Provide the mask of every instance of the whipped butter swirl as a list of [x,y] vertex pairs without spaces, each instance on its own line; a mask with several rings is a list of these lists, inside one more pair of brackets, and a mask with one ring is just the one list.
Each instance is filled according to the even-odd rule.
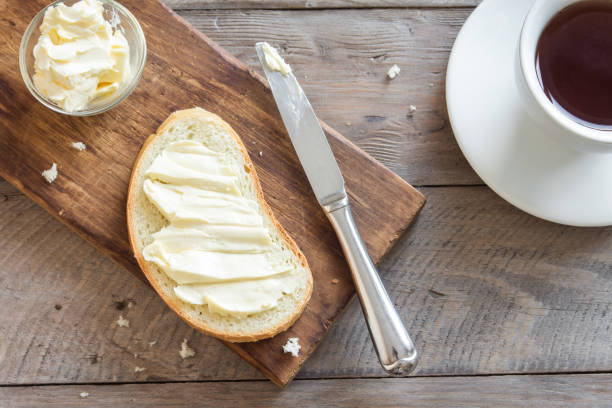
[[104,19],[102,2],[95,0],[81,0],[70,7],[62,3],[48,9],[45,13],[40,29],[41,34],[33,51],[35,59],[35,71],[33,82],[39,92],[65,110],[71,112],[84,109],[93,99],[112,95],[130,78],[129,45],[123,34],[118,30],[114,30],[110,23]]
[[187,140],[172,143],[156,158],[146,172],[146,179],[143,186],[145,194],[169,222],[168,226],[153,235],[154,241],[143,250],[145,260],[152,262],[178,284],[173,290],[182,301],[197,305],[207,304],[211,311],[233,315],[248,315],[274,308],[283,294],[292,293],[301,285],[294,266],[285,262],[278,256],[279,244],[273,242],[268,229],[265,224],[262,210],[258,201],[244,197],[239,188],[239,169],[224,162],[223,155],[208,148],[201,143]]

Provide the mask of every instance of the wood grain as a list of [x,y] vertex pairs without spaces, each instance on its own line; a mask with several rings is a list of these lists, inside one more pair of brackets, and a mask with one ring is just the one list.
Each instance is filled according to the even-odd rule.
[[[598,229],[571,228],[540,221],[517,210],[484,187],[423,188],[429,200],[415,224],[380,265],[381,274],[423,357],[417,375],[482,375],[518,373],[612,371],[612,228]],[[118,267],[5,182],[0,184],[0,309],[12,311],[0,315],[0,384],[224,380],[261,379],[261,375],[216,341],[193,330],[172,313],[152,291]],[[358,303],[353,302],[301,370],[297,378],[376,377],[383,375],[373,351]],[[177,352],[184,337],[197,352],[193,359],[181,360]],[[118,328],[115,322],[121,313],[130,321],[130,329]],[[134,373],[135,366],[147,368],[143,373]],[[129,309],[123,301],[133,299],[134,305]]]
[[[14,23],[0,31],[0,84],[3,88],[0,101],[0,174],[31,198],[130,271],[142,278],[127,242],[125,211],[126,190],[132,165],[143,141],[172,110],[196,106],[218,113],[242,136],[257,169],[266,199],[280,222],[294,239],[308,259],[315,281],[312,298],[301,318],[287,331],[271,339],[253,343],[227,345],[279,385],[286,385],[316,347],[353,295],[354,289],[348,268],[332,228],[318,205],[287,135],[272,96],[262,79],[225,51],[178,18],[157,1],[139,2],[135,0],[122,2],[134,12],[145,32],[148,48],[148,63],[141,81],[133,94],[119,106],[101,115],[83,118],[58,115],[39,104],[26,91],[16,65],[20,35],[33,14],[47,3],[43,0],[24,3],[18,0],[10,0],[4,17]],[[391,171],[385,168],[328,126],[322,124],[346,181],[346,189],[352,200],[354,214],[372,258],[376,263],[406,228],[424,203],[423,196]],[[302,348],[298,359],[277,352],[289,337],[299,337]],[[40,173],[52,163],[58,162],[59,178],[52,184],[46,183]],[[69,145],[78,139],[89,147],[86,151],[78,153]],[[169,38],[180,40],[181,47],[167,47]],[[332,285],[331,279],[339,278],[340,284]]]
[[405,8],[410,7],[414,8],[419,7],[456,7],[475,6],[483,0],[164,0],[164,3],[176,10],[205,9],[318,9],[341,8]]
[[[157,384],[87,385],[20,387],[0,388],[0,397],[5,408],[21,408],[37,406],[69,408],[74,407],[109,407],[125,406],[149,408],[162,407],[247,407],[260,408],[313,406],[320,407],[356,407],[361,406],[421,408],[434,407],[452,407],[456,408],[479,407],[514,408],[550,407],[595,408],[610,407],[612,374],[594,375],[557,375],[456,378],[348,379],[309,381],[297,380],[284,392],[280,392],[270,384],[259,382],[228,382]],[[79,397],[82,392],[88,393],[86,398]]]
[[[256,72],[262,72],[252,48],[255,42],[265,40],[281,48],[281,52],[294,69],[318,115],[379,161],[413,185],[469,185],[482,183],[463,157],[455,140],[448,119],[445,101],[445,80],[447,60],[455,38],[471,9],[382,9],[360,10],[231,10],[180,11],[180,15],[244,62]],[[400,66],[401,72],[395,80],[389,81],[384,76],[393,64]],[[410,113],[410,105],[416,105],[416,112]]]

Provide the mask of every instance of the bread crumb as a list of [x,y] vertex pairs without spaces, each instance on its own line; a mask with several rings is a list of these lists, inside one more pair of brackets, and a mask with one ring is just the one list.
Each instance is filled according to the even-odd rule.
[[191,357],[195,356],[195,352],[187,343],[187,339],[185,338],[182,343],[181,345],[181,349],[179,353],[182,359],[190,358]]
[[157,341],[156,340],[148,342],[149,347],[151,347],[157,343]]
[[428,83],[429,87],[433,88],[435,85],[434,83],[429,83],[429,85]]
[[346,124],[346,126],[350,126],[349,127],[353,124],[349,121],[347,121]]
[[262,157],[263,156],[263,152],[261,151],[259,151],[259,156]]
[[48,183],[50,183],[54,182],[57,177],[58,173],[57,168],[57,164],[54,162],[51,167],[52,168],[42,171],[42,175]]
[[144,371],[147,368],[143,367],[138,367],[137,365],[134,369],[134,372],[137,373]]
[[410,113],[414,113],[417,109],[415,105],[410,105],[409,107],[409,111]]
[[289,353],[294,357],[298,357],[299,349],[300,351],[301,347],[298,342],[299,342],[299,338],[293,337],[295,338],[289,338],[286,344],[282,346],[284,354],[285,353]]
[[116,322],[119,327],[130,327],[130,323],[129,320],[126,319],[125,320],[121,314]]
[[79,394],[80,398],[87,398],[89,395],[89,393],[87,392],[82,392]]
[[340,281],[339,279],[335,278],[334,280],[333,278],[331,282],[333,282],[331,283],[335,285],[339,283]]
[[82,142],[72,142],[71,144],[73,148],[79,151],[83,151],[86,150],[86,145]]
[[397,76],[400,72],[401,71],[398,65],[394,65],[388,70],[387,75],[388,79],[392,80],[393,79],[397,77]]
[[138,353],[134,353],[133,356],[136,358],[138,358]]

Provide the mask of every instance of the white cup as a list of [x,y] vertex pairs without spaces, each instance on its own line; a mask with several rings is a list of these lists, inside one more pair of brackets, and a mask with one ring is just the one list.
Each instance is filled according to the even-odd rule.
[[536,50],[540,36],[552,18],[563,9],[581,0],[536,0],[527,15],[523,24],[518,47],[516,70],[516,80],[519,91],[529,115],[553,136],[571,147],[580,151],[592,153],[612,153],[612,131],[594,129],[578,123],[556,108],[546,95],[540,83],[536,70]]

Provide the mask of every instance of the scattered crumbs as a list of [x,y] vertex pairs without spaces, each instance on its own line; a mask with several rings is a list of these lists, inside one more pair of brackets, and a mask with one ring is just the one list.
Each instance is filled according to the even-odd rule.
[[346,126],[350,126],[348,127],[352,126],[352,123],[349,121],[347,121],[346,124]]
[[66,210],[62,209],[59,211],[59,216],[63,216],[63,215],[65,211]]
[[135,358],[138,358],[138,353],[135,353],[133,354]]
[[333,285],[334,284],[335,285],[339,283],[340,281],[340,280],[336,278],[331,281]]
[[195,356],[195,351],[190,347],[189,346],[187,342],[187,339],[185,338],[182,343],[181,346],[179,353],[182,359],[190,358],[191,357]]
[[259,151],[259,156],[262,157],[263,156],[263,152],[261,151]]
[[89,393],[87,392],[82,392],[79,394],[80,398],[87,398],[89,395]]
[[127,307],[130,308],[132,308],[134,304],[134,302],[130,300],[131,301],[128,301]]
[[388,70],[387,74],[387,78],[391,80],[397,77],[397,76],[400,72],[401,71],[398,65],[394,65]]
[[409,107],[409,111],[410,113],[414,113],[417,109],[415,105],[410,105]]
[[148,342],[149,347],[151,347],[157,343],[157,341],[156,340]]
[[304,75],[304,79],[307,80],[309,79],[308,75]]
[[285,353],[289,353],[294,357],[298,357],[299,349],[300,351],[301,347],[298,342],[299,342],[299,338],[295,337],[291,338],[289,338],[286,344],[282,346],[284,354]]
[[54,306],[55,310],[59,310],[58,311],[62,309],[62,305],[61,304],[57,304]]
[[254,146],[257,142],[256,141],[252,141],[252,143]]
[[57,168],[57,164],[54,162],[51,167],[52,168],[42,171],[42,175],[48,183],[52,183],[57,177],[58,173]]
[[125,320],[121,314],[116,322],[119,327],[130,327],[130,323],[129,320],[126,319]]
[[143,367],[135,367],[134,370],[135,373],[138,373],[143,371],[147,368]]
[[86,150],[86,145],[82,142],[72,142],[71,144],[73,148],[79,151],[83,151]]
[[434,83],[430,83],[428,84],[430,88],[431,86],[433,88],[435,86]]

